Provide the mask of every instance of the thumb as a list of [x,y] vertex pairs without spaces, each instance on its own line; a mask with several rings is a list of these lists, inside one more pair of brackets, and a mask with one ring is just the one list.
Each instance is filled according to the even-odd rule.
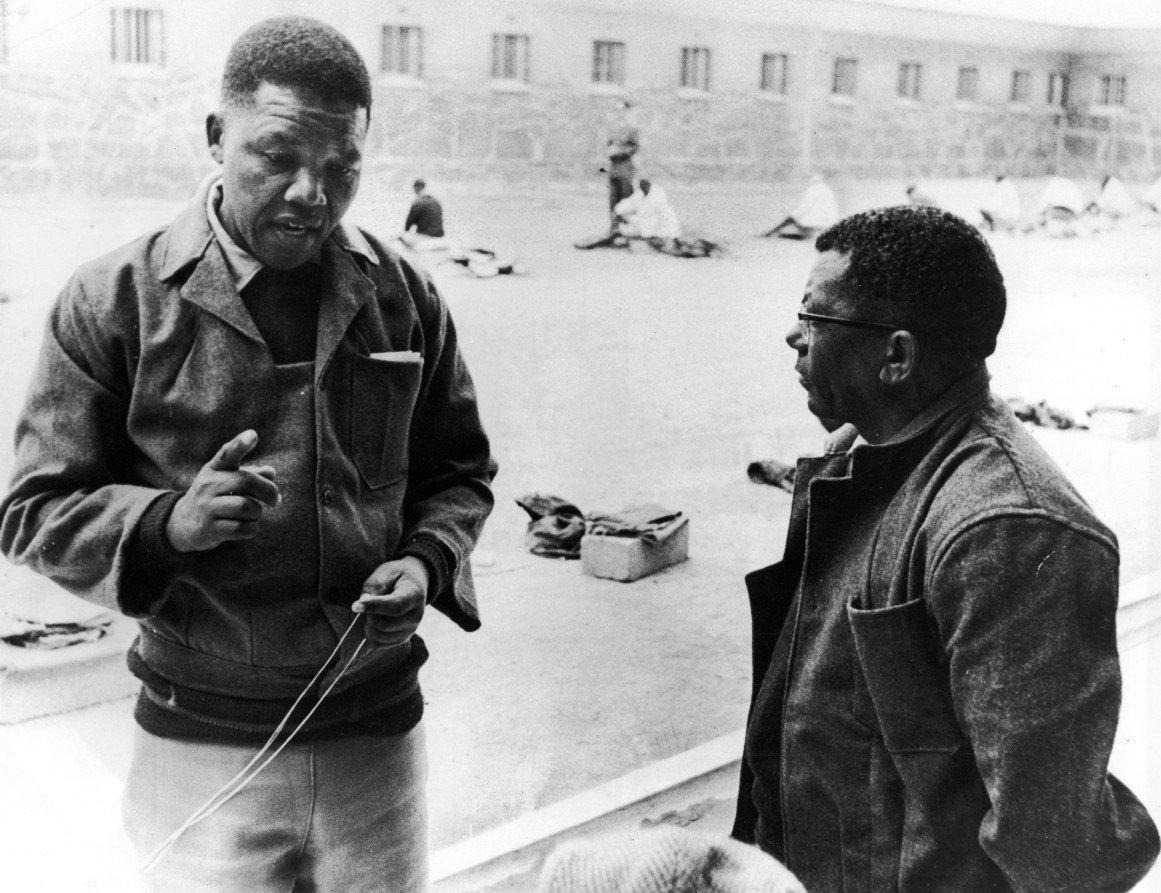
[[258,441],[257,433],[250,429],[241,433],[222,446],[215,455],[207,464],[208,468],[219,471],[237,471],[245,457],[251,453]]

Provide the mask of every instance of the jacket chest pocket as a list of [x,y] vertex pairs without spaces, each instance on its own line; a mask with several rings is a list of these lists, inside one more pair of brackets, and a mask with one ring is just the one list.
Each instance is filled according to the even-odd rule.
[[900,605],[880,609],[864,610],[848,602],[847,613],[855,651],[854,709],[856,718],[881,732],[886,750],[893,754],[954,752],[965,741],[955,717],[948,682],[947,671],[937,638],[929,626],[923,599],[916,599]]
[[381,359],[354,354],[349,357],[350,362],[347,445],[348,452],[368,487],[377,489],[396,482],[406,475],[411,418],[421,381],[422,362],[417,356],[414,361]]

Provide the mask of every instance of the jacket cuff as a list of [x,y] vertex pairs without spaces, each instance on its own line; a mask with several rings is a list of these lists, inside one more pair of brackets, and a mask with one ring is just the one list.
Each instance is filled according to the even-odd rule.
[[125,569],[120,600],[122,611],[130,616],[139,617],[152,614],[156,608],[166,580],[176,565],[181,554],[172,547],[165,532],[170,514],[182,494],[177,492],[166,492],[152,502],[142,515],[127,544]]
[[429,574],[429,586],[426,600],[429,605],[446,587],[453,578],[457,563],[450,549],[435,537],[421,534],[414,537],[401,549],[401,555],[416,557],[427,566]]

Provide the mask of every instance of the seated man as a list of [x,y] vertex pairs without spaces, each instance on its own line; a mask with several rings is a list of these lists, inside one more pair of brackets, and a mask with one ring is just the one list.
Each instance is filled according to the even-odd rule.
[[794,211],[776,226],[761,235],[765,237],[777,236],[783,238],[800,240],[805,239],[834,224],[839,218],[837,201],[833,192],[820,174],[813,174],[806,190]]
[[442,206],[435,197],[426,192],[426,182],[420,177],[414,181],[413,186],[416,197],[410,207],[404,226],[404,232],[400,237],[403,242],[415,250],[438,250],[448,247],[444,235]]
[[993,232],[1001,230],[1011,232],[1015,230],[1021,218],[1021,202],[1015,186],[1006,175],[1000,174],[996,178],[994,187],[980,211],[984,228]]
[[[1081,226],[1090,205],[1086,200],[1078,185],[1070,179],[1059,176],[1051,176],[1046,184],[1036,212],[1036,225],[1043,227],[1048,235],[1060,237],[1074,237],[1081,234]],[[1093,229],[1091,225],[1083,227],[1085,234],[1091,234]]]
[[1141,201],[1141,205],[1143,209],[1155,215],[1161,215],[1161,176],[1151,187],[1150,186],[1142,196]]
[[920,206],[939,207],[939,201],[928,193],[923,192],[916,184],[911,184],[904,189],[908,199],[908,203],[914,206]]
[[657,239],[676,239],[680,234],[681,228],[677,216],[662,187],[653,185],[649,179],[641,178],[635,191],[616,205],[615,211],[618,219],[618,233],[626,238]]
[[1099,196],[1095,204],[1098,212],[1113,222],[1133,215],[1137,210],[1135,202],[1122,182],[1118,177],[1110,175],[1104,178]]

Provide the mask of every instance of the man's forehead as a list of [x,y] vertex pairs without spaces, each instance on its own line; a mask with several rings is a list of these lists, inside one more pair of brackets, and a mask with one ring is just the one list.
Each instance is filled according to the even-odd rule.
[[850,255],[833,250],[829,250],[820,253],[816,259],[808,277],[805,289],[805,296],[813,296],[816,300],[836,295],[835,287],[845,274],[850,264]]
[[347,101],[324,98],[311,89],[298,86],[278,84],[264,79],[241,105],[234,105],[233,108],[244,113],[267,115],[278,115],[283,112],[292,111],[318,119],[349,120],[353,118],[359,126],[365,127],[368,120],[368,110],[364,107]]

